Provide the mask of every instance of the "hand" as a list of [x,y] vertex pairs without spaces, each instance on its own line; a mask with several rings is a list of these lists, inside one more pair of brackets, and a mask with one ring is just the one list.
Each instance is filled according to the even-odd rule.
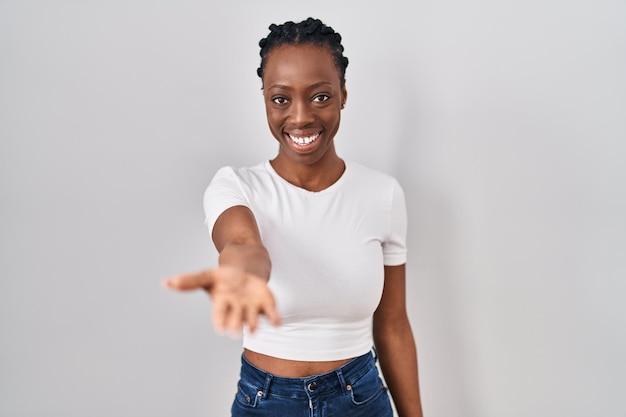
[[274,298],[264,279],[237,268],[223,266],[194,273],[181,274],[167,279],[163,284],[168,288],[181,291],[205,290],[210,296],[213,302],[212,314],[214,328],[221,333],[227,331],[234,335],[239,335],[243,326],[247,325],[250,331],[254,332],[258,324],[258,318],[260,314],[265,314],[273,325],[280,325],[280,318],[277,312]]

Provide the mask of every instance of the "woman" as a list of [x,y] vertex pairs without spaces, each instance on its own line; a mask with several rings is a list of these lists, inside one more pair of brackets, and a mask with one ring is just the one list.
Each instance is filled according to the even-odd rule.
[[[261,78],[268,124],[280,147],[274,159],[249,168],[221,168],[204,193],[206,221],[219,254],[218,268],[172,277],[165,284],[175,290],[206,289],[212,300],[214,325],[218,331],[243,332],[243,355],[238,391],[232,407],[232,416],[342,416],[376,417],[393,416],[387,388],[401,417],[422,417],[415,344],[405,308],[406,216],[403,192],[394,178],[340,158],[335,151],[334,139],[346,101],[345,71],[349,61],[343,55],[340,35],[317,19],[310,18],[302,22],[269,26],[270,34],[260,41],[261,64],[257,71]],[[387,386],[382,384],[375,362],[378,358]]]

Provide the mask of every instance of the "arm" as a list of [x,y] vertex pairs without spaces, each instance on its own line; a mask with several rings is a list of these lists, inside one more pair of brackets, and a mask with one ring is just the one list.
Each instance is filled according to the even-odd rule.
[[379,356],[380,366],[400,417],[423,417],[419,388],[416,346],[406,311],[405,265],[398,266],[385,266],[385,279],[382,299],[374,315],[373,326],[374,341]]
[[268,282],[271,268],[271,263],[268,252],[262,243],[257,224],[253,214],[249,208],[242,206],[236,206],[228,209],[220,215],[213,228],[212,238],[219,255],[218,266],[227,267],[234,267],[255,275]]
[[252,332],[256,329],[259,314],[265,314],[275,326],[279,323],[279,317],[276,311],[274,299],[267,286],[271,268],[270,256],[262,243],[254,215],[246,206],[236,206],[228,209],[220,215],[215,224],[212,237],[219,254],[218,267],[193,273],[180,274],[165,281],[167,287],[175,290],[186,291],[202,289],[208,292],[213,301],[213,322],[216,329],[221,332],[227,330],[234,334],[239,334],[243,325],[247,325]]

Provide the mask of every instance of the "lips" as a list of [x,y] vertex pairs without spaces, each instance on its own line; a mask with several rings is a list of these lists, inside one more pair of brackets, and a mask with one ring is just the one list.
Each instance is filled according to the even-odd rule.
[[316,141],[319,137],[320,136],[320,132],[317,133],[312,135],[306,136],[300,136],[291,134],[287,134],[287,135],[292,142],[297,145],[302,146],[306,146],[311,144]]

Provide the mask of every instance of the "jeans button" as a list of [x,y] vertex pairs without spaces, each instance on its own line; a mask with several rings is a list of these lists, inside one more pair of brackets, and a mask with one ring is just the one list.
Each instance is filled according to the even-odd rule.
[[316,390],[318,386],[317,382],[313,381],[314,382],[309,383],[307,387],[309,391],[314,391]]

